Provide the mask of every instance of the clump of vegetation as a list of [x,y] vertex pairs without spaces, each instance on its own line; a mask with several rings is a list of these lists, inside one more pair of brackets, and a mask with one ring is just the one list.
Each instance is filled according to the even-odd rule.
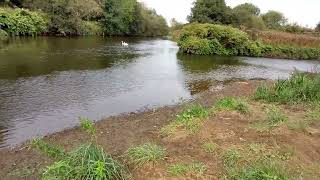
[[217,110],[228,110],[237,111],[243,114],[245,114],[249,113],[249,106],[247,102],[244,99],[238,98],[224,97],[226,98],[221,99],[215,103],[214,109],[215,108]]
[[183,163],[179,163],[169,166],[168,170],[168,174],[172,176],[176,176],[183,175],[190,173],[198,174],[199,175],[203,174],[207,169],[206,165],[205,165],[202,163],[193,163],[189,164]]
[[85,130],[87,133],[93,137],[96,135],[96,130],[93,123],[90,119],[86,118],[80,118],[80,124],[81,128]]
[[16,8],[18,9],[6,8],[0,8],[0,28],[8,34],[13,36],[26,35],[36,35],[44,33],[47,31],[48,23],[46,16],[41,13],[37,12],[33,12],[26,9],[22,9]]
[[[102,148],[92,143],[82,145],[74,151],[69,152],[65,152],[60,148],[51,145],[41,140],[34,140],[32,143],[33,146],[49,155],[49,156],[58,160],[51,165],[47,167],[42,175],[42,179],[94,179],[117,180],[126,180],[132,178],[127,168],[122,165],[117,161],[110,155],[104,152]],[[81,120],[81,125],[83,128],[89,135],[93,136],[95,132],[95,129],[91,121],[87,119]]]
[[47,143],[41,139],[34,139],[31,143],[32,147],[33,147],[39,150],[48,156],[52,158],[59,159],[65,157],[65,153],[63,149],[57,146],[50,144]]
[[178,114],[176,119],[173,122],[166,126],[161,129],[161,133],[167,135],[169,135],[173,133],[178,128],[183,128],[191,132],[196,132],[200,127],[204,119],[208,117],[209,113],[207,109],[202,106],[198,104],[197,104],[186,108],[185,110]]
[[178,45],[180,49],[183,53],[203,55],[212,55],[235,56],[269,57],[277,57],[295,59],[316,59],[320,58],[320,48],[314,48],[302,46],[297,47],[280,44],[277,43],[273,44],[267,43],[263,43],[259,40],[251,40],[248,34],[238,29],[227,26],[211,24],[195,24],[197,23],[184,26],[180,33],[180,37],[178,41]]
[[268,123],[268,124],[272,129],[272,127],[276,127],[282,123],[287,122],[288,118],[288,117],[283,114],[280,110],[280,109],[275,106],[270,106],[267,111],[267,119],[266,119]]
[[8,37],[8,33],[5,31],[1,29],[0,30],[0,40],[6,40]]
[[308,110],[307,115],[307,119],[306,119],[308,124],[320,124],[320,105],[318,104],[313,104],[313,106],[311,110]]
[[233,148],[228,150],[223,154],[223,159],[224,165],[228,168],[236,166],[241,157],[241,155],[239,151],[237,149]]
[[263,86],[258,87],[255,94],[255,99],[264,100],[270,102],[277,102],[286,104],[289,103],[291,104],[305,102],[320,102],[320,75],[316,74],[317,75],[312,75],[300,73],[294,73],[289,79],[283,80],[279,80],[274,84],[271,87]]
[[43,174],[43,179],[102,179],[111,180],[115,179],[120,180],[132,179],[126,168],[119,163],[115,160],[109,155],[105,153],[102,149],[92,144],[86,144],[88,145],[83,145],[74,151],[70,152],[66,157],[54,163],[50,167],[49,165]]
[[144,165],[142,164],[148,163],[150,162],[155,163],[161,160],[165,160],[164,159],[166,155],[166,150],[163,148],[155,144],[150,143],[146,143],[146,144],[136,147],[128,149],[126,153],[126,154],[132,162],[139,166]]
[[207,153],[212,153],[216,150],[217,146],[217,144],[213,143],[204,143],[202,146],[203,150]]
[[264,159],[256,162],[252,164],[246,166],[242,168],[236,168],[232,170],[228,171],[227,178],[228,179],[243,179],[262,180],[269,180],[273,179],[282,180],[286,180],[291,179],[288,177],[291,177],[285,168],[280,164],[273,160],[268,159]]

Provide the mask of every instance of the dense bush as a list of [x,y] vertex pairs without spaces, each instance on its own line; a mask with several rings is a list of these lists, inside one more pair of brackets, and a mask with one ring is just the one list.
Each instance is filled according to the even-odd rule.
[[210,24],[189,24],[184,27],[181,32],[178,42],[181,51],[188,54],[209,55],[241,56],[266,57],[272,57],[294,59],[316,59],[320,58],[320,49],[317,48],[299,47],[290,46],[278,44],[269,44],[260,42],[259,40],[255,41],[250,39],[248,34],[238,29],[227,26],[218,25]]
[[36,12],[32,12],[28,10],[24,9],[16,8],[17,9],[5,8],[0,8],[0,28],[5,31],[9,34],[12,35],[34,35],[41,34],[47,31],[48,20],[47,20],[46,16],[41,13]]

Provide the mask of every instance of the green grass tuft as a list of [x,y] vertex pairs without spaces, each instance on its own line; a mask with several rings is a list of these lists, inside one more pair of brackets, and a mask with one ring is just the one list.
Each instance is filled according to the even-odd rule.
[[249,106],[245,99],[240,98],[236,98],[226,97],[222,99],[221,99],[215,103],[214,109],[218,110],[237,111],[243,114],[245,114],[249,113]]
[[279,80],[270,87],[265,86],[261,86],[257,88],[255,95],[255,99],[260,100],[264,100],[268,102],[277,102],[285,104],[295,104],[301,102],[320,102],[320,74],[312,75],[303,73],[299,73],[295,72],[289,79],[285,80]]
[[193,133],[198,131],[200,128],[202,123],[209,115],[209,113],[207,109],[202,106],[198,104],[196,104],[186,108],[186,109],[178,114],[176,119],[168,125],[162,128],[161,130],[161,134],[165,135],[169,135],[173,134],[176,130],[178,128],[183,128]]
[[243,168],[235,169],[228,171],[228,174],[226,179],[230,179],[249,180],[287,180],[291,178],[285,168],[276,162],[272,160],[260,160]]
[[94,123],[90,120],[87,118],[80,118],[80,124],[81,128],[85,130],[87,133],[93,137],[96,135],[96,130],[94,126]]
[[59,159],[65,157],[65,153],[63,149],[57,146],[52,145],[47,143],[41,139],[35,139],[31,142],[31,146],[35,148],[52,158]]
[[103,149],[92,144],[83,145],[76,150],[70,153],[64,158],[47,167],[42,177],[44,179],[89,179],[93,179],[100,180],[98,179],[111,180],[123,180],[132,179],[127,169],[115,160],[109,155],[104,152]]
[[144,165],[142,164],[148,163],[150,162],[155,163],[161,160],[165,160],[164,159],[166,155],[166,150],[163,148],[155,144],[147,143],[146,144],[136,147],[128,149],[126,153],[126,154],[132,162],[139,166]]
[[183,175],[190,173],[199,174],[197,175],[202,175],[207,169],[206,165],[205,165],[202,163],[193,163],[189,164],[183,163],[179,163],[169,166],[168,170],[168,174],[172,176],[176,176]]
[[223,161],[225,166],[229,168],[229,167],[233,167],[237,165],[238,161],[241,159],[241,155],[240,152],[236,149],[230,149],[226,151],[223,155]]
[[204,143],[202,146],[203,150],[207,153],[212,153],[216,150],[217,146],[217,144],[213,143]]
[[275,106],[270,106],[267,111],[267,121],[270,128],[271,126],[271,128],[279,126],[280,124],[288,121],[288,117],[283,114],[280,110],[280,109]]

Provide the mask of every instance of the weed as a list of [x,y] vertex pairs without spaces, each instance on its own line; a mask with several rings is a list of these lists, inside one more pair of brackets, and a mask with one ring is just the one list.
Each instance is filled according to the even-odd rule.
[[255,94],[255,99],[268,101],[269,102],[279,102],[285,104],[293,104],[301,102],[320,102],[320,74],[313,75],[302,73],[295,72],[289,79],[285,80],[279,80],[270,87],[262,86],[258,87]]
[[254,143],[250,144],[249,145],[249,149],[252,153],[257,154],[258,154],[264,151],[265,149],[265,144],[261,144]]
[[120,164],[109,155],[105,153],[101,148],[96,146],[92,144],[83,145],[76,150],[70,153],[64,158],[47,167],[47,168],[43,174],[43,179],[96,179],[114,180],[112,179],[121,180],[131,179],[131,176],[125,167]]
[[204,143],[202,146],[203,150],[207,153],[212,153],[216,150],[217,146],[217,144],[213,143]]
[[133,148],[128,149],[126,153],[130,160],[131,161],[137,165],[140,166],[146,163],[151,162],[155,163],[156,162],[160,160],[164,160],[166,154],[166,150],[163,148],[155,144],[147,143],[146,144]]
[[315,104],[312,109],[313,110],[309,110],[307,113],[307,122],[310,124],[320,124],[320,106],[319,104]]
[[192,173],[201,175],[202,174],[207,170],[207,166],[202,163],[194,163],[188,164],[182,163],[178,163],[170,166],[169,165],[168,172],[171,176],[175,176],[184,175],[188,173]]
[[274,179],[281,180],[286,180],[290,179],[289,174],[286,169],[277,162],[269,159],[263,159],[265,160],[260,160],[252,164],[248,165],[243,168],[239,168],[228,171],[227,179],[239,179],[243,180],[247,179],[254,180],[276,180]]
[[214,107],[217,110],[232,110],[237,111],[243,114],[245,114],[249,112],[249,106],[247,102],[244,99],[238,98],[239,99],[227,97],[222,99],[221,99],[218,101],[216,103]]
[[304,131],[308,128],[310,123],[308,121],[304,120],[299,120],[297,121],[291,121],[287,122],[287,125],[289,129],[294,130]]
[[236,166],[237,162],[239,161],[241,157],[240,152],[236,149],[230,149],[228,150],[223,154],[223,158],[224,164],[226,167],[232,167]]
[[92,121],[87,118],[80,118],[80,124],[81,128],[85,130],[90,136],[95,137],[96,133],[96,130]]
[[208,117],[209,113],[207,109],[200,105],[193,105],[189,107],[188,107],[183,111],[177,115],[177,117],[173,122],[166,126],[161,129],[161,134],[165,135],[169,135],[173,134],[176,130],[178,128],[183,128],[193,133],[199,130],[204,119]]
[[280,109],[275,106],[270,106],[267,111],[267,120],[268,124],[272,129],[272,127],[276,127],[282,123],[285,122],[287,122],[288,118],[288,117],[285,116],[280,110]]
[[31,143],[32,147],[33,147],[39,150],[47,155],[52,158],[59,159],[64,157],[65,155],[65,154],[64,150],[57,146],[51,145],[47,143],[41,139],[34,139]]

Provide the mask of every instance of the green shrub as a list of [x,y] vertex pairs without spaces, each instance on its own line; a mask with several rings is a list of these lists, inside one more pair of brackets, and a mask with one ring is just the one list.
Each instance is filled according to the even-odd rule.
[[291,103],[308,102],[320,102],[320,75],[318,74],[313,76],[308,74],[300,73],[295,72],[289,79],[283,80],[279,80],[270,87],[262,86],[258,87],[255,94],[255,98],[263,100],[270,102]]
[[45,33],[47,30],[48,21],[46,17],[46,16],[41,13],[37,12],[33,12],[25,9],[15,8],[17,9],[5,8],[0,8],[0,27],[9,34],[12,35],[35,35]]
[[91,21],[81,21],[79,30],[79,34],[82,35],[103,35],[103,30],[102,26],[99,22]]
[[48,166],[43,174],[43,179],[90,179],[118,180],[123,180],[132,179],[126,168],[124,167],[110,156],[103,151],[102,148],[96,146],[92,144],[83,145],[75,151],[68,153],[66,157],[54,163],[50,166]]
[[153,162],[154,163],[165,158],[166,152],[167,151],[163,148],[155,144],[147,143],[146,144],[133,148],[128,149],[128,150],[126,153],[130,160],[131,161],[137,165],[139,165],[139,166],[149,162]]

